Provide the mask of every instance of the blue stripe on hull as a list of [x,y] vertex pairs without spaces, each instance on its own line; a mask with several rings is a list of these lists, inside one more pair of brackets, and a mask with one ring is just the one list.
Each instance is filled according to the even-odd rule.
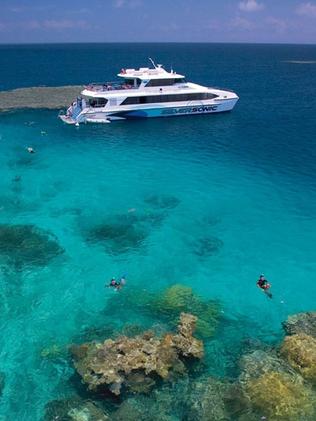
[[109,118],[116,117],[128,119],[156,117],[163,117],[185,115],[201,114],[219,112],[221,111],[217,108],[219,107],[216,103],[215,105],[195,106],[184,107],[164,108],[149,109],[126,111],[122,111],[108,115]]

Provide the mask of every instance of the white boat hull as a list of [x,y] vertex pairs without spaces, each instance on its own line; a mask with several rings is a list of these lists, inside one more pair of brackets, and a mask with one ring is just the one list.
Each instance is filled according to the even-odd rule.
[[236,98],[214,101],[211,103],[191,103],[184,105],[171,104],[167,106],[161,106],[157,107],[149,106],[140,108],[123,107],[122,105],[120,108],[116,107],[111,110],[107,107],[101,108],[97,110],[89,108],[84,109],[78,116],[75,121],[70,121],[60,116],[66,123],[75,124],[76,121],[80,123],[108,123],[112,121],[130,119],[136,119],[158,117],[164,117],[190,115],[205,114],[217,113],[231,111],[234,107],[238,100],[238,96]]
[[85,122],[89,123],[93,123],[104,124],[110,123],[110,120],[105,117],[106,118],[86,118]]

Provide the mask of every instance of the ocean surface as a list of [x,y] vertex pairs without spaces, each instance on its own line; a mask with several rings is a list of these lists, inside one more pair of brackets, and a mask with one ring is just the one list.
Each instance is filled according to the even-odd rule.
[[[0,368],[4,381],[0,405],[0,421],[34,421],[42,419],[46,402],[72,395],[76,391],[72,379],[74,370],[64,350],[87,330],[126,322],[126,307],[112,317],[103,310],[116,293],[104,287],[111,277],[126,274],[128,293],[142,289],[158,291],[177,283],[191,286],[201,297],[217,299],[222,303],[222,322],[215,337],[207,343],[207,362],[210,373],[222,377],[238,376],[238,356],[245,340],[256,340],[274,344],[282,338],[281,322],[290,314],[300,311],[315,310],[316,284],[316,46],[212,44],[78,44],[74,45],[0,46],[0,90],[42,85],[55,86],[112,80],[121,68],[147,66],[149,57],[201,84],[232,89],[241,97],[233,112],[221,115],[193,116],[118,122],[105,125],[83,125],[78,128],[61,124],[55,111],[18,111],[0,114],[0,328]],[[51,233],[51,238],[64,250],[53,258],[47,258],[49,242],[43,242],[44,256],[25,251],[15,256],[14,241],[20,241],[24,234],[8,235],[7,228],[14,225],[32,225]],[[262,271],[272,284],[273,300],[268,299],[256,286],[256,280]],[[97,228],[103,225],[110,231],[110,241],[99,241]],[[142,324],[142,315],[128,316],[130,324]],[[25,151],[29,145],[36,149],[32,156]]]

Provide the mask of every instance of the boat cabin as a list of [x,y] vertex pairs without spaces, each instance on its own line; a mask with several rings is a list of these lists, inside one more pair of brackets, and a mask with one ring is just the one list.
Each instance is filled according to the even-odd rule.
[[173,71],[167,72],[159,63],[154,69],[149,68],[129,69],[121,69],[120,73],[118,73],[118,77],[124,78],[126,84],[132,87],[137,88],[141,86],[145,88],[146,87],[157,87],[170,86],[181,83],[185,82],[183,74],[182,76]]
[[101,84],[90,84],[84,88],[89,92],[102,92],[135,89],[151,88],[158,87],[168,87],[185,83],[184,76],[173,71],[167,72],[161,65],[157,65],[154,69],[147,68],[133,69],[121,69],[117,76],[124,80],[122,83],[114,82],[109,82]]

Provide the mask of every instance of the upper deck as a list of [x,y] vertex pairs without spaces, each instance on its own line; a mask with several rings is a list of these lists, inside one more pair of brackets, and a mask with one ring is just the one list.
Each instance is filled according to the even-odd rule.
[[84,87],[83,95],[96,96],[100,94],[103,96],[105,94],[110,96],[125,95],[129,95],[136,94],[140,91],[151,92],[158,92],[162,90],[167,91],[175,91],[181,89],[186,89],[195,87],[200,86],[192,83],[179,81],[179,83],[175,83],[172,85],[166,86],[162,85],[156,86],[149,86],[143,85],[135,86],[132,84],[127,83],[107,82],[102,84],[100,83],[92,83]]
[[161,64],[159,64],[153,68],[145,68],[133,69],[121,69],[120,73],[117,74],[117,76],[124,78],[138,79],[142,81],[145,80],[147,81],[153,79],[183,79],[185,76],[178,74],[172,70],[168,72],[163,68]]
[[137,90],[146,90],[146,91],[164,88],[169,88],[173,89],[181,87],[185,88],[187,84],[185,83],[183,75],[178,74],[172,70],[168,72],[160,65],[155,66],[154,68],[125,69],[121,69],[117,76],[124,79],[121,83],[119,82],[94,83],[87,85],[82,93],[83,95],[94,96],[98,94],[113,96],[124,93],[125,95],[128,90],[130,95]]

